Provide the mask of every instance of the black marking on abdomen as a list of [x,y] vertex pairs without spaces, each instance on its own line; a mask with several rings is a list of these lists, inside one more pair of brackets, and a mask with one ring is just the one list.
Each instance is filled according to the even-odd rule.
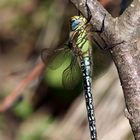
[[83,77],[83,82],[84,90],[86,105],[88,118],[89,124],[90,133],[91,137],[91,140],[97,140],[96,124],[95,116],[94,111],[93,101],[92,94],[92,67],[91,58],[89,57],[83,57],[81,60],[81,66]]

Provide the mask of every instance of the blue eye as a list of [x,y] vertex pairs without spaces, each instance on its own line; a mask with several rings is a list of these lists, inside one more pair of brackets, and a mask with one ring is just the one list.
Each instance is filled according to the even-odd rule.
[[72,20],[71,23],[71,29],[74,30],[76,29],[79,24],[79,21],[77,20]]

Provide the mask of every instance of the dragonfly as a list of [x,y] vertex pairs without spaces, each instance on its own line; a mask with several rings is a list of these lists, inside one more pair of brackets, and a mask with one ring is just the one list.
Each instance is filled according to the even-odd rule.
[[[70,54],[71,56],[71,60],[70,64],[63,72],[63,77],[62,82],[65,86],[65,80],[70,81],[67,83],[72,83],[74,79],[74,78],[73,74],[76,70],[75,66],[78,64],[80,66],[82,75],[83,87],[85,100],[89,125],[90,134],[91,140],[97,140],[96,123],[94,109],[92,90],[92,48],[92,44],[90,40],[90,36],[89,31],[91,28],[91,26],[89,22],[91,17],[89,15],[89,19],[88,20],[82,15],[78,15],[80,16],[75,16],[71,17],[70,24],[70,28],[71,28],[67,45],[65,45],[66,47],[59,49],[55,50],[52,52],[50,53],[58,53],[61,51],[65,52],[64,53],[64,55]],[[43,62],[46,62],[48,58],[48,55],[50,51],[50,50],[46,48],[42,50],[41,55]],[[99,43],[97,42],[96,42],[97,44]],[[86,5],[87,7],[87,2]]]

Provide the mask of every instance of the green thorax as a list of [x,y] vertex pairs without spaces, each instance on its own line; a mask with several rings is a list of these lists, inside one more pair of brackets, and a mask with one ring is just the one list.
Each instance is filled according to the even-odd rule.
[[70,42],[72,42],[72,49],[76,55],[80,55],[82,57],[90,56],[91,49],[91,45],[88,35],[88,30],[87,32],[88,25],[86,23],[86,19],[84,17],[80,16],[76,16],[72,17],[72,23],[70,23],[74,25],[71,25],[73,30],[70,33]]

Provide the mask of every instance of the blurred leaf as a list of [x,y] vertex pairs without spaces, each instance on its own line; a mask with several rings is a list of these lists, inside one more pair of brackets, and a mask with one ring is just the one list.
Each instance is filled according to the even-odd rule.
[[[52,117],[46,117],[40,116],[40,118],[36,118],[36,119],[31,121],[29,125],[25,125],[18,133],[18,135],[16,139],[17,140],[43,140],[42,135],[47,129],[49,127],[53,120]],[[30,125],[31,124],[33,125]]]
[[17,116],[23,119],[25,119],[31,115],[33,111],[33,109],[29,101],[25,99],[23,101],[22,99],[22,103],[21,101],[18,105],[15,106],[13,110]]

